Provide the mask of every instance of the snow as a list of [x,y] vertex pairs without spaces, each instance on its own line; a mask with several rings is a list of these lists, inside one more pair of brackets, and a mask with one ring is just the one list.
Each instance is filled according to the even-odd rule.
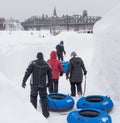
[[93,53],[93,58],[90,71],[91,71],[91,75],[90,73],[88,77],[89,78],[89,82],[93,82],[96,87],[98,88],[98,92],[101,93],[110,95],[114,101],[115,106],[114,109],[114,113],[112,114],[113,118],[113,122],[118,123],[119,121],[117,113],[120,109],[120,102],[119,104],[120,97],[120,93],[119,89],[120,85],[120,75],[119,77],[120,71],[120,56],[120,47],[119,49],[120,43],[120,25],[119,20],[120,22],[120,16],[118,12],[120,9],[120,4],[119,4],[105,15],[102,19],[102,20],[95,24],[94,28],[93,45],[94,50]]
[[[33,59],[36,59],[36,56],[37,52],[41,51],[45,54],[43,55],[46,61],[49,57],[51,50],[55,50],[55,47],[62,39],[65,43],[65,47],[67,54],[65,57],[66,60],[69,60],[71,51],[76,51],[84,60],[86,67],[89,67],[90,62],[86,62],[89,61],[92,57],[92,35],[90,34],[82,34],[75,32],[63,32],[56,36],[52,36],[49,31],[33,31],[35,32],[27,31],[11,31],[13,32],[5,31],[1,31],[0,34],[0,58],[1,56],[0,65],[0,92],[1,90],[0,96],[4,99],[0,102],[1,112],[2,110],[1,115],[5,116],[0,119],[1,123],[6,123],[10,121],[14,123],[17,121],[18,123],[22,121],[23,123],[27,121],[29,121],[29,123],[33,123],[33,121],[38,122],[47,122],[51,123],[56,121],[56,123],[59,117],[59,122],[63,121],[66,122],[66,116],[61,116],[60,114],[56,113],[51,113],[51,117],[47,120],[43,117],[41,113],[41,109],[38,111],[35,110],[29,101],[29,79],[27,82],[27,86],[24,90],[21,86],[23,76],[28,65]],[[70,93],[69,84],[69,82],[65,79],[64,75],[60,80],[59,91],[66,94]],[[6,89],[7,91],[9,93],[6,93]],[[7,119],[4,117],[8,117]],[[89,50],[84,50],[87,49]]]
[[[120,78],[118,72],[119,74],[119,69],[120,69],[119,65],[120,57],[119,58],[120,52],[119,48],[120,40],[119,42],[120,23],[119,25],[120,15],[116,12],[118,11],[120,6],[118,6],[112,10],[108,13],[107,14],[100,22],[95,25],[94,32],[95,32],[94,39],[95,39],[94,42],[95,47],[94,58],[95,59],[94,66],[98,66],[95,71],[95,68],[92,73],[95,73],[96,70],[96,75],[94,75],[96,82],[98,82],[99,86],[101,86],[104,84],[106,84],[106,92],[108,92],[109,90],[110,95],[114,96],[115,99],[120,99],[120,95],[116,95],[119,93],[119,90],[112,91],[111,92],[112,88],[116,88],[120,86]],[[111,15],[114,15],[112,18]],[[99,73],[99,77],[98,75]],[[110,83],[112,84],[109,84]]]
[[[88,71],[87,78],[87,86],[85,95],[94,94],[98,94],[109,95],[114,102],[114,106],[112,111],[110,114],[114,123],[119,123],[119,116],[118,116],[120,108],[120,102],[119,104],[120,97],[119,93],[120,79],[119,75],[120,71],[119,65],[120,57],[119,59],[120,53],[119,44],[120,40],[119,36],[120,30],[119,25],[120,16],[118,13],[120,6],[118,6],[105,15],[102,20],[95,24],[94,30],[94,34],[84,34],[71,31],[69,32],[62,32],[58,35],[52,36],[49,31],[0,31],[0,91],[0,95],[1,99],[0,104],[0,115],[2,116],[0,119],[0,123],[22,123],[43,123],[41,122],[48,123],[59,123],[64,122],[62,123],[67,123],[66,119],[67,115],[63,115],[54,112],[50,112],[50,116],[47,120],[42,116],[40,104],[38,110],[35,110],[32,105],[29,101],[29,79],[27,82],[27,86],[24,90],[21,86],[22,80],[26,69],[28,65],[32,60],[36,59],[36,54],[40,51],[44,53],[44,59],[47,60],[49,59],[49,55],[52,50],[55,50],[55,47],[62,39],[64,42],[66,52],[65,61],[70,60],[70,54],[72,51],[76,51],[78,55],[82,58]],[[67,94],[70,93],[70,89],[69,82],[66,80],[65,75],[60,78],[59,83],[59,92]],[[77,96],[74,98],[75,102],[80,98]],[[73,108],[76,109],[76,104]],[[83,81],[83,88],[84,86],[84,80]]]

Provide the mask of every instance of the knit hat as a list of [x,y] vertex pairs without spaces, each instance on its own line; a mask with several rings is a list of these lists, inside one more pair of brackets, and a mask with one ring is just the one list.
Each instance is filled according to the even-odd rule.
[[43,59],[43,53],[42,52],[38,52],[36,57],[39,59]]
[[71,57],[76,57],[77,56],[76,52],[72,51],[74,52],[71,52]]

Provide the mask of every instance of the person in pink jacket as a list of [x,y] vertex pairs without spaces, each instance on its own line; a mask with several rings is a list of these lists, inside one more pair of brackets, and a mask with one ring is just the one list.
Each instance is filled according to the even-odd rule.
[[55,51],[51,51],[50,55],[50,59],[47,60],[49,61],[47,61],[50,66],[52,70],[52,83],[49,88],[49,92],[52,93],[58,93],[58,89],[59,77],[63,75],[63,68],[61,63],[60,60],[57,59],[57,52]]

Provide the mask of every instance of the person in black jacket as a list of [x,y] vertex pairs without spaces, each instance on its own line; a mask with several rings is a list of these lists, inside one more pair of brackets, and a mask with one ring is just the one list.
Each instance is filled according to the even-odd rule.
[[[51,69],[47,62],[45,62],[43,58],[43,55],[40,51],[37,55],[37,59],[31,62],[27,69],[26,70],[23,80],[22,85],[23,88],[27,87],[26,86],[26,82],[30,75],[31,75],[30,85],[31,87],[30,98],[31,102],[35,108],[36,110],[37,108],[37,100],[38,92],[41,99],[41,103],[42,111],[43,114],[46,118],[49,117],[48,103],[47,94],[47,87],[49,87],[52,81],[52,76]],[[46,81],[46,75],[48,78],[48,83],[46,83],[47,79]]]
[[66,79],[69,79],[71,87],[71,96],[76,96],[76,85],[77,87],[77,92],[80,97],[82,94],[82,88],[81,83],[82,85],[83,74],[86,75],[87,73],[87,71],[84,64],[82,59],[79,57],[78,58],[76,52],[72,52],[71,55],[72,58],[69,60],[68,70],[66,74]]
[[57,45],[56,48],[57,53],[58,57],[59,60],[63,61],[64,60],[63,57],[63,52],[65,56],[66,53],[64,49],[64,42],[62,41],[61,40],[60,44]]

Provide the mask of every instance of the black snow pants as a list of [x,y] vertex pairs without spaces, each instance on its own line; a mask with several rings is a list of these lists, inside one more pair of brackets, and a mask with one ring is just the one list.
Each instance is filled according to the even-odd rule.
[[49,117],[49,113],[48,104],[47,93],[47,89],[45,86],[44,88],[38,87],[33,87],[31,86],[30,100],[34,107],[37,109],[37,99],[38,93],[41,99],[42,115],[43,114],[46,118]]
[[57,52],[58,59],[61,61],[63,61],[63,55],[58,53]]
[[58,79],[52,79],[52,82],[49,88],[49,92],[52,93],[58,93]]
[[77,89],[77,93],[81,93],[82,95],[82,88],[81,83],[83,82],[70,82],[71,88],[71,96],[76,96],[76,87]]

